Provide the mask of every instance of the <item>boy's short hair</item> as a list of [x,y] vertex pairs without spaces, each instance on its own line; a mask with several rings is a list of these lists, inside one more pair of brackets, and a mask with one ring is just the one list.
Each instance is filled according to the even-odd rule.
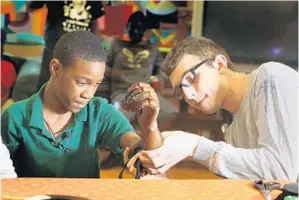
[[61,62],[63,66],[69,66],[73,64],[77,58],[81,58],[87,61],[98,62],[106,62],[106,53],[102,46],[102,43],[100,38],[94,34],[88,31],[75,31],[63,35],[59,40],[55,46],[53,54],[53,58],[57,59]]

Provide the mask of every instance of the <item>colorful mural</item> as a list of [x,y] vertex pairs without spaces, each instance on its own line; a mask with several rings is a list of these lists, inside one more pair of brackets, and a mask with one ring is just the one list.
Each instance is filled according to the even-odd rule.
[[17,40],[25,41],[26,40],[43,44],[43,39],[45,23],[46,21],[47,11],[46,7],[31,13],[27,12],[26,5],[27,1],[1,1],[1,28],[6,29],[8,33],[7,42],[17,42]]
[[[129,17],[134,11],[141,10],[148,16],[152,27],[154,27],[147,35],[152,43],[157,43],[161,50],[167,51],[169,49],[178,41],[183,39],[189,36],[191,31],[191,9],[179,9],[183,7],[177,7],[178,2],[174,1],[156,0],[141,1],[125,0],[120,1],[103,1],[105,9],[106,15],[98,19],[98,23],[100,28],[100,35],[110,37],[127,38],[125,31],[126,24]],[[27,11],[26,6],[27,1],[14,1],[1,1],[1,28],[5,28],[8,32],[7,43],[34,43],[43,44],[44,27],[45,27],[47,12],[47,8],[45,7],[30,13]],[[186,8],[189,7],[188,2],[182,6]]]

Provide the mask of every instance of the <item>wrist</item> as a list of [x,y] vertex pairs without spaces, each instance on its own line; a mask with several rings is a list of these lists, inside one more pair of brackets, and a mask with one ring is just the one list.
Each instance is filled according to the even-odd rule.
[[143,130],[142,133],[142,138],[145,143],[146,148],[147,150],[151,150],[161,147],[163,143],[163,138],[159,131],[158,127],[154,130]]
[[156,121],[152,124],[153,125],[147,126],[145,127],[141,126],[141,129],[143,133],[149,133],[154,132],[158,129],[158,125]]
[[192,146],[191,151],[188,156],[192,158],[193,158],[194,155],[199,145],[200,139],[201,137],[197,135],[196,136],[194,139],[196,139],[193,141],[195,141]]

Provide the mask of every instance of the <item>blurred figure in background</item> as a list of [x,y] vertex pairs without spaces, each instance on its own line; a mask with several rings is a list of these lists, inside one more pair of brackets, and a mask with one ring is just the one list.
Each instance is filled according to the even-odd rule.
[[13,62],[9,60],[6,60],[3,56],[4,48],[4,44],[6,40],[6,33],[1,28],[1,112],[2,112],[13,103],[11,96],[12,86],[13,88],[16,78],[16,72],[15,67]]
[[[127,30],[129,37],[129,41],[115,40],[112,43],[107,56],[107,70],[106,75],[111,78],[112,103],[128,118],[130,122],[135,121],[136,116],[136,112],[127,112],[120,106],[120,102],[124,99],[124,96],[127,90],[133,83],[140,82],[144,82],[151,83],[156,91],[159,92],[160,88],[160,68],[163,61],[163,58],[157,46],[149,43],[149,41],[143,40],[144,34],[147,29],[147,20],[141,11],[137,11],[129,17],[127,25]],[[167,99],[158,94],[161,107],[161,111],[159,117],[160,118],[167,114],[179,112]]]
[[28,7],[29,11],[33,11],[42,8],[45,4],[48,9],[48,13],[44,39],[45,39],[45,45],[43,55],[39,80],[36,90],[40,89],[42,85],[48,81],[50,77],[49,65],[51,60],[53,56],[53,52],[55,45],[59,39],[64,33],[81,30],[90,31],[96,34],[98,32],[97,25],[97,19],[105,14],[104,9],[101,1],[72,0],[74,1],[32,1],[28,3]]

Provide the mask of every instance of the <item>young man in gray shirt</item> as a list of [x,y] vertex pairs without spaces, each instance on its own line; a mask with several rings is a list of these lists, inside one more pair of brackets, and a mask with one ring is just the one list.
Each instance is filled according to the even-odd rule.
[[[203,137],[181,131],[167,132],[161,133],[164,137],[164,144],[156,150],[142,152],[139,157],[145,166],[151,169],[152,173],[162,173],[190,155],[194,160],[208,167],[210,171],[222,176],[233,179],[281,179],[296,180],[298,175],[298,73],[284,64],[273,62],[264,63],[258,69],[247,75],[243,73],[232,71],[234,66],[224,49],[214,42],[203,37],[189,37],[173,48],[164,61],[164,71],[168,76],[173,87],[176,98],[183,99],[193,107],[206,113],[211,114],[222,108],[234,113],[234,120],[225,132],[226,142],[215,142]],[[146,88],[140,89],[133,86],[128,91],[133,95],[128,95],[129,101],[135,95],[148,92]],[[137,110],[147,103],[145,101],[140,101],[141,106],[137,106],[131,100],[124,107],[128,110]]]

